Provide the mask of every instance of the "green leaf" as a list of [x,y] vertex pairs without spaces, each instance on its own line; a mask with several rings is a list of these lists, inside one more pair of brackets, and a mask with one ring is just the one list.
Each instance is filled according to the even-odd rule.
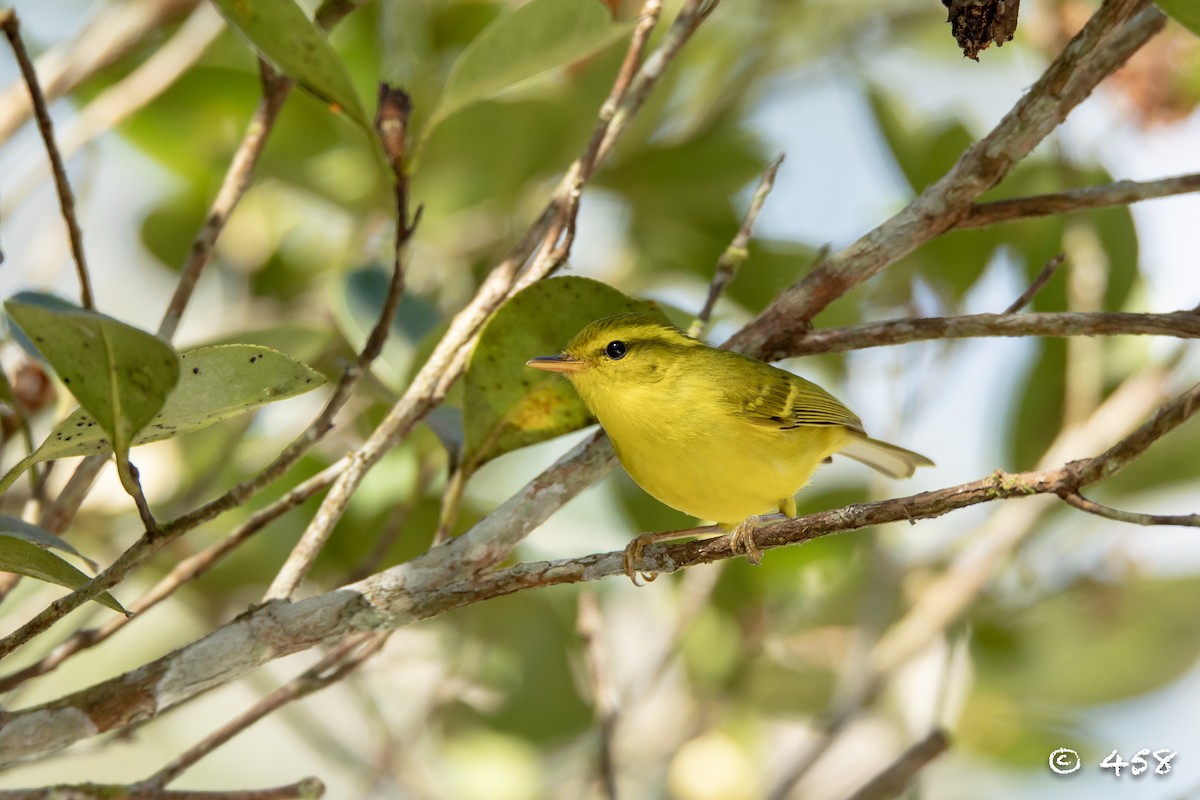
[[85,561],[91,569],[96,570],[97,566],[96,562],[84,556],[70,544],[61,538],[52,534],[37,526],[12,515],[0,514],[0,535],[9,536],[27,541],[43,548],[55,548],[76,556]]
[[630,24],[613,22],[604,5],[596,0],[531,0],[496,19],[462,52],[451,71],[441,98],[425,128],[425,138],[445,118],[464,107],[497,94],[524,80],[530,79],[587,56],[607,46],[631,28]]
[[1194,0],[1157,0],[1157,5],[1172,18],[1196,35],[1200,37],[1200,5]]
[[33,342],[91,418],[109,436],[120,465],[127,460],[126,454],[135,437],[159,411],[179,378],[179,360],[171,346],[155,336],[101,314],[76,307],[49,296],[23,292],[5,303],[9,316]]
[[[234,344],[203,347],[188,351],[179,356],[182,371],[179,382],[158,413],[132,441],[133,446],[160,440],[200,429],[266,404],[298,395],[319,387],[326,381],[321,374],[289,356],[259,345]],[[101,427],[87,410],[79,409],[58,425],[33,455],[34,462],[80,455],[105,454],[112,446]]]
[[367,117],[357,93],[341,60],[328,44],[324,36],[293,0],[214,0],[215,5],[232,27],[245,37],[258,53],[312,94],[336,107],[364,127],[368,127]]
[[[1136,576],[1114,583],[1085,580],[1060,594],[1027,606],[1030,598],[1022,595],[1018,605],[986,605],[973,612],[970,621],[975,695],[987,699],[986,706],[1008,705],[1003,715],[992,709],[966,710],[962,726],[979,732],[963,739],[992,758],[1006,757],[1003,751],[1029,738],[1045,727],[1045,713],[1056,712],[1067,718],[1096,705],[1133,698],[1158,689],[1188,673],[1200,652],[1200,619],[1193,610],[1200,581],[1195,578],[1163,579]],[[1007,735],[985,734],[998,716],[1009,718]],[[1027,765],[1036,766],[1038,761],[1026,760]]]
[[574,276],[545,280],[524,289],[498,310],[485,325],[464,375],[465,462],[468,472],[499,455],[573,431],[594,423],[586,408],[565,379],[526,367],[528,358],[560,352],[570,339],[587,324],[604,316],[633,311],[654,313],[658,307],[648,301],[636,300],[598,281]]
[[[77,590],[91,580],[87,575],[63,559],[26,540],[7,532],[0,532],[0,571],[15,573]],[[92,599],[113,610],[128,616],[126,611],[111,594],[105,592]]]

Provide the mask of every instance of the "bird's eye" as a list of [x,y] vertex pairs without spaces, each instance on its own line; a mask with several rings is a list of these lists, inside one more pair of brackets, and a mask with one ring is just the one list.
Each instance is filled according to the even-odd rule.
[[608,358],[615,360],[621,359],[627,352],[627,345],[621,341],[612,341],[606,346],[605,351]]

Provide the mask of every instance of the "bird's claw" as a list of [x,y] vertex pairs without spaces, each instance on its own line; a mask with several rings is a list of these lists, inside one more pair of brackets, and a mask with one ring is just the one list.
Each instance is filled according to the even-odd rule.
[[759,516],[752,516],[740,523],[732,532],[730,545],[734,554],[744,554],[747,561],[756,566],[761,564],[762,552],[754,542],[754,532],[764,525]]
[[632,540],[624,550],[624,571],[626,575],[636,587],[641,587],[657,578],[657,573],[645,571],[641,569],[642,554],[645,546],[653,541],[653,537],[648,538],[643,535]]

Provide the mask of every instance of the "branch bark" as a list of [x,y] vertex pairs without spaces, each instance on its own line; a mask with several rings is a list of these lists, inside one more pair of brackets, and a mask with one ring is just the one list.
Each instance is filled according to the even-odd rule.
[[[80,740],[156,716],[175,705],[240,676],[267,661],[354,634],[391,629],[468,605],[522,590],[624,574],[623,550],[549,562],[526,563],[477,575],[461,567],[482,560],[473,551],[478,543],[461,537],[410,562],[331,592],[298,602],[273,601],[253,609],[204,638],[137,669],[52,702],[0,716],[0,765],[37,758]],[[875,525],[937,517],[956,509],[1004,499],[1077,491],[1116,473],[1137,459],[1152,444],[1200,410],[1199,384],[1162,406],[1141,426],[1099,455],[1043,470],[1012,474],[1000,472],[969,483],[895,499],[852,505],[788,520],[756,532],[755,544],[765,550]],[[647,547],[642,556],[646,570],[672,573],[693,565],[735,557],[729,534],[712,539]]]

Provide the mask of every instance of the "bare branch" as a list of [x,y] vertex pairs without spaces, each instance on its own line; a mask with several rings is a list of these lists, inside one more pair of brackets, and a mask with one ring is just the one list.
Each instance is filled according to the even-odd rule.
[[264,62],[260,62],[263,87],[263,94],[200,230],[192,243],[187,260],[182,268],[175,291],[160,323],[158,334],[168,340],[172,339],[201,274],[210,260],[218,238],[233,211],[249,186],[256,166],[279,113],[291,89],[291,81],[277,74]]
[[[47,99],[51,102],[68,93],[97,72],[113,63],[141,44],[148,35],[154,35],[198,5],[198,0],[132,0],[132,2],[104,5],[99,12],[80,26],[78,36],[39,56],[35,66]],[[22,87],[14,85],[0,93],[0,142],[6,141],[28,118],[31,110]]]
[[1058,269],[1065,261],[1066,257],[1064,253],[1059,253],[1049,260],[1030,285],[1016,300],[1005,309],[1004,314],[1015,314],[1028,304],[1033,298],[1046,284]]
[[1146,0],[1107,0],[994,130],[970,148],[948,172],[901,211],[829,259],[780,296],[752,322],[728,342],[727,346],[775,361],[791,339],[801,336],[817,313],[858,284],[899,260],[922,244],[954,226],[980,194],[996,184],[1108,76],[1162,28],[1166,18]]
[[341,680],[382,649],[390,634],[378,634],[365,634],[349,638],[340,643],[315,665],[300,676],[276,690],[246,711],[230,720],[195,746],[189,749],[149,778],[133,787],[135,791],[159,791],[204,757],[261,719],[285,705],[305,697]]
[[950,743],[942,730],[934,730],[921,740],[915,743],[865,785],[845,799],[848,800],[880,800],[900,796],[918,772],[947,749]]
[[1073,213],[1081,211],[1130,204],[1146,200],[1200,191],[1200,172],[1175,177],[1143,182],[1124,180],[1102,185],[1070,190],[1062,192],[974,204],[963,217],[956,222],[954,229],[978,228],[999,223],[1037,217]]
[[[110,130],[155,99],[178,80],[203,54],[224,29],[224,21],[210,4],[201,4],[196,7],[171,38],[128,75],[87,102],[79,116],[60,136],[60,149],[64,159],[68,159],[84,145]],[[47,174],[40,167],[26,173],[14,190],[8,192],[0,209],[0,215],[21,203]]]
[[1121,510],[1091,501],[1075,491],[1065,491],[1058,496],[1068,504],[1086,512],[1118,521],[1145,526],[1155,526],[1159,525],[1200,527],[1200,514],[1176,515],[1155,515]]
[[182,586],[202,575],[242,544],[273,521],[331,484],[344,466],[344,460],[340,460],[319,473],[295,486],[279,499],[254,513],[227,536],[179,563],[144,595],[127,607],[134,617],[115,616],[99,628],[79,631],[38,661],[20,670],[0,678],[0,692],[9,691],[24,682],[53,670],[70,657],[105,641],[132,621],[139,614],[153,607],[171,595]]
[[689,330],[689,334],[694,337],[700,337],[705,333],[717,301],[740,267],[749,257],[748,247],[754,224],[774,184],[778,171],[784,160],[782,153],[766,168],[752,197],[737,234],[719,258],[705,303]]
[[19,30],[19,21],[13,9],[0,10],[0,25],[11,45],[29,93],[38,129],[43,141],[51,166],[62,215],[68,231],[68,236],[80,286],[81,304],[84,308],[94,309],[95,305],[82,240],[82,233],[76,216],[74,195],[67,178],[64,164],[55,139],[53,125],[36,71],[26,49]]
[[1191,310],[1160,314],[1105,312],[1090,313],[1058,312],[1012,314],[984,314],[937,318],[903,319],[838,328],[810,331],[796,341],[781,344],[783,356],[790,357],[847,351],[915,342],[946,339],[1034,336],[1047,337],[1142,335],[1167,336],[1187,339],[1200,338],[1200,312]]

